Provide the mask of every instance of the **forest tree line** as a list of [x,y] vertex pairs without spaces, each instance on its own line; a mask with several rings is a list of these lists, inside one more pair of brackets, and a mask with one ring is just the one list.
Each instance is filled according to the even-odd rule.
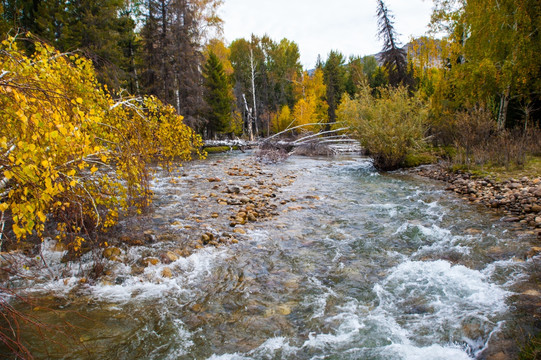
[[414,40],[405,47],[400,44],[393,27],[393,16],[382,1],[376,1],[380,36],[383,41],[382,52],[375,56],[347,56],[332,50],[325,60],[318,59],[315,69],[302,69],[298,45],[287,39],[276,41],[266,36],[235,40],[226,45],[221,37],[222,22],[217,13],[222,0],[149,0],[143,1],[109,0],[48,1],[38,0],[2,0],[2,34],[28,31],[51,44],[61,52],[79,50],[94,62],[100,82],[116,92],[123,90],[135,95],[154,95],[166,104],[172,105],[191,127],[208,138],[226,134],[251,137],[263,136],[282,130],[290,124],[334,123],[337,119],[336,112],[345,93],[351,100],[365,85],[374,89],[383,86],[403,84],[412,94],[418,91],[430,104],[430,117],[441,122],[453,122],[449,119],[455,112],[482,108],[493,113],[499,128],[539,125],[541,61],[538,56],[541,42],[539,38],[540,4],[533,0],[512,1],[434,0],[435,8],[430,26],[436,32],[446,34],[442,40],[426,37]]

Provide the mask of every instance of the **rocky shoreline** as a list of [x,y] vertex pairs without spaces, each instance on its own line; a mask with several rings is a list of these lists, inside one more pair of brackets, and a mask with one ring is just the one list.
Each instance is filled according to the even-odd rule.
[[445,189],[461,195],[463,199],[475,204],[480,204],[497,211],[503,213],[502,221],[514,223],[518,226],[530,229],[541,240],[541,177],[533,178],[524,177],[519,180],[513,178],[502,181],[497,181],[489,177],[477,178],[471,174],[463,171],[451,172],[441,165],[420,166],[412,171],[418,175],[428,178],[446,182],[448,185]]

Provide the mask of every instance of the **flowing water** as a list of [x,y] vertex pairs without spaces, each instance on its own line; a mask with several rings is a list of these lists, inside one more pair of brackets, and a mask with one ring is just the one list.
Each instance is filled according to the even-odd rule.
[[[27,287],[26,293],[39,298],[42,306],[31,313],[46,322],[70,322],[76,345],[57,336],[45,346],[28,332],[27,338],[36,358],[94,359],[459,359],[482,357],[488,344],[521,320],[513,301],[514,293],[526,289],[528,276],[540,259],[525,257],[533,237],[512,232],[494,215],[472,206],[443,190],[442,184],[399,173],[381,174],[375,171],[367,159],[351,155],[333,159],[293,157],[280,164],[262,166],[262,174],[268,177],[297,176],[278,190],[278,199],[293,199],[295,204],[278,205],[275,217],[249,225],[237,244],[200,249],[167,265],[159,263],[136,271],[133,265],[142,256],[166,250],[183,236],[183,231],[174,229],[187,220],[187,213],[220,211],[213,202],[202,205],[190,200],[202,185],[198,179],[222,172],[230,164],[244,159],[247,155],[227,155],[185,165],[181,182],[173,181],[170,174],[161,173],[154,182],[156,193],[155,211],[147,221],[155,231],[167,231],[169,240],[130,248],[121,262],[107,262],[109,281],[82,283],[77,273],[91,262],[68,266],[59,262],[62,253],[51,251],[52,243],[47,241],[43,246],[49,274],[30,281],[16,280],[18,285]],[[164,276],[165,266],[172,270],[172,277]]]

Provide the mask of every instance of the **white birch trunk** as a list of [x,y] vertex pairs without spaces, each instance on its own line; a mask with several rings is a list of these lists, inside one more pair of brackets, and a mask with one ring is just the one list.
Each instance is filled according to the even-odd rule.
[[254,140],[252,128],[252,117],[251,110],[248,106],[245,94],[243,94],[243,98],[247,114],[248,132],[250,141],[252,141]]
[[[258,133],[257,124],[257,112],[256,101],[255,80],[255,69],[253,51],[251,47],[250,49],[250,56],[251,76],[251,80],[253,99],[253,116],[252,118],[255,124],[256,128],[256,133]],[[251,139],[253,142],[253,135],[251,132],[250,137],[251,135]]]
[[510,92],[510,88],[508,87],[505,92],[501,94],[500,109],[499,109],[497,125],[499,130],[503,130],[505,128],[508,109],[510,99],[509,98]]

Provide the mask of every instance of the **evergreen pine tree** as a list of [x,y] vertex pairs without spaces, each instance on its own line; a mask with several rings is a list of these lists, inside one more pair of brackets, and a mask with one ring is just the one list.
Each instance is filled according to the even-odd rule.
[[[342,94],[346,91],[346,73],[344,56],[339,52],[335,51],[331,51],[327,60],[323,67],[324,77],[324,81],[327,88],[326,94],[326,98],[328,105],[329,122],[331,123],[336,122],[336,111],[340,102]],[[326,131],[330,129],[330,125],[327,125]]]
[[381,58],[383,65],[386,69],[388,74],[389,82],[391,86],[406,85],[410,85],[412,81],[408,73],[407,62],[407,55],[405,50],[400,45],[397,32],[394,28],[394,17],[382,0],[377,0],[377,14],[379,30],[378,35],[383,41],[383,48],[381,54]]
[[226,131],[231,121],[232,108],[233,100],[231,96],[231,87],[229,81],[222,64],[218,57],[211,51],[206,62],[203,67],[204,85],[204,99],[207,105],[206,118],[207,118],[206,131],[209,138],[213,137],[218,133]]

